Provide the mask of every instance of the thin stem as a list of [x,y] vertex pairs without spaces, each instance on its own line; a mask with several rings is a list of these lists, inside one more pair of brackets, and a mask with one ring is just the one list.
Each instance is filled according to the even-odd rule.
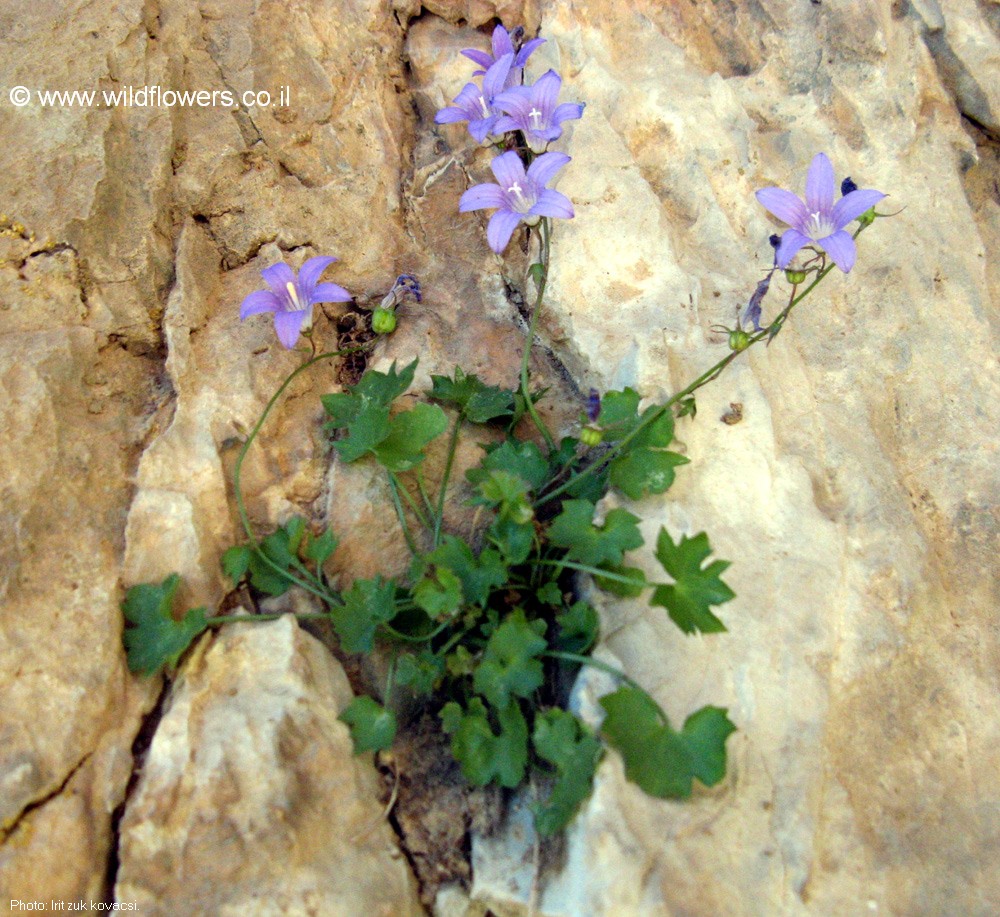
[[434,533],[433,544],[435,548],[439,544],[448,484],[455,456],[459,434],[464,413],[459,412],[454,422],[449,440],[446,462],[441,482],[437,508],[434,515]]
[[529,361],[548,278],[550,258],[550,231],[548,218],[542,218],[540,225],[540,263],[542,267],[541,276],[539,280],[536,298],[529,324],[529,329],[523,353],[520,375],[522,395],[525,399],[526,409],[533,422],[545,440],[550,450],[555,449],[555,441],[536,409],[531,397],[529,387]]
[[393,472],[387,472],[391,491],[392,499],[401,527],[404,537],[413,556],[417,556],[418,552],[415,544],[400,500],[398,480]]
[[397,476],[396,479],[400,494],[416,517],[418,522],[425,528],[430,529],[431,524],[421,508]]
[[259,542],[252,531],[241,488],[241,479],[242,467],[247,454],[272,409],[294,379],[308,368],[321,360],[345,355],[361,348],[351,347],[314,356],[295,369],[285,380],[270,399],[239,453],[234,468],[234,490],[239,515],[252,549],[266,564],[284,577],[322,599],[329,604],[337,601],[335,596],[319,584],[319,588],[311,582],[293,575],[269,558],[260,548]]
[[292,613],[298,620],[329,620],[329,614],[325,612],[303,612],[299,613],[287,612],[259,614],[249,615],[245,614],[223,615],[206,618],[206,625],[214,626],[232,622],[255,622],[275,620]]
[[651,587],[658,584],[646,582],[644,578],[640,580],[634,577],[629,577],[621,574],[587,565],[564,560],[549,560],[541,559],[536,562],[536,566],[553,566],[588,573],[594,576],[613,581],[624,583],[634,587],[639,585],[643,588]]
[[637,682],[613,666],[591,657],[568,652],[550,650],[542,653],[543,656],[590,666],[615,676],[631,687],[643,693],[653,704],[661,717],[664,724],[669,726],[669,718],[653,697]]
[[435,511],[434,506],[430,498],[423,474],[422,467],[418,466],[415,474],[419,492],[421,496],[423,504],[429,518],[434,518]]
[[[589,477],[608,462],[644,430],[657,421],[674,405],[714,379],[740,354],[765,338],[769,340],[779,331],[793,308],[806,298],[835,266],[832,262],[818,272],[814,280],[800,293],[794,296],[789,303],[768,326],[750,336],[747,346],[741,351],[733,351],[695,379],[692,383],[672,396],[639,424],[625,437],[613,446],[596,461],[569,478],[561,485],[540,499],[538,505],[548,502],[565,492],[579,482]],[[866,227],[860,226],[852,236],[855,240]]]

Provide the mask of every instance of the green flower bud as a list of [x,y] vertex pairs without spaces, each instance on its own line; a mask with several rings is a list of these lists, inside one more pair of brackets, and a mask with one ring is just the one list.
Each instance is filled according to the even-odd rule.
[[395,330],[397,323],[397,319],[394,311],[389,309],[378,307],[373,311],[372,322],[372,330],[377,334],[389,334]]
[[746,331],[737,328],[730,331],[728,341],[731,350],[737,352],[741,352],[747,348],[750,344],[750,338]]
[[806,271],[798,270],[786,269],[785,273],[786,279],[790,284],[797,285],[803,283],[806,279],[807,275]]
[[580,436],[580,440],[586,447],[594,447],[601,443],[603,439],[603,432],[599,429],[593,426],[584,426],[581,431]]
[[874,221],[877,215],[876,215],[874,207],[873,207],[866,211],[857,218],[860,225],[864,227],[871,225]]

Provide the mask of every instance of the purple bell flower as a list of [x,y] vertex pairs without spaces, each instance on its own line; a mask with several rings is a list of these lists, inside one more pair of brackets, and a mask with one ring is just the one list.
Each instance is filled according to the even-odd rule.
[[476,185],[466,191],[460,200],[459,211],[466,212],[484,209],[497,208],[487,226],[487,240],[492,250],[498,254],[503,251],[520,222],[533,226],[543,217],[573,218],[574,214],[572,203],[562,194],[545,186],[561,168],[571,161],[570,157],[560,152],[550,152],[537,157],[525,172],[523,162],[515,151],[510,151],[493,158],[491,168],[499,184],[487,183]]
[[292,349],[298,341],[299,336],[311,329],[314,304],[329,302],[349,302],[353,297],[344,288],[332,283],[318,283],[319,278],[325,269],[338,259],[327,256],[319,256],[307,260],[302,266],[297,276],[287,264],[280,262],[262,270],[262,277],[271,290],[251,292],[242,302],[240,312],[241,322],[250,316],[266,312],[273,313],[275,330],[279,340],[285,348]]
[[803,246],[813,242],[824,250],[844,273],[851,271],[856,259],[856,248],[853,238],[843,228],[885,198],[885,194],[875,190],[852,190],[834,204],[835,180],[832,164],[825,154],[819,153],[814,157],[807,174],[805,203],[790,191],[774,187],[765,188],[756,192],[757,199],[766,209],[792,227],[783,234],[775,256],[776,266],[785,269]]
[[496,122],[495,130],[502,132],[521,130],[529,147],[535,154],[544,152],[548,143],[559,138],[562,133],[562,124],[565,120],[578,119],[582,116],[584,106],[579,103],[564,103],[557,105],[558,96],[561,86],[561,77],[553,70],[549,70],[531,86],[519,86],[500,93],[493,103],[506,114]]
[[435,117],[435,122],[439,124],[468,121],[468,131],[480,145],[488,142],[487,138],[494,132],[496,124],[502,113],[494,104],[494,99],[503,89],[514,59],[513,53],[508,53],[492,64],[485,74],[481,90],[475,83],[468,83],[453,101],[453,105],[440,110]]
[[[526,42],[516,53],[511,35],[503,25],[497,25],[492,35],[492,54],[476,49],[466,49],[460,52],[484,69],[475,71],[474,76],[483,75],[494,64],[507,54],[515,54],[512,65],[506,79],[506,87],[520,85],[523,77],[523,69],[528,59],[535,49],[545,42],[545,39],[536,38]],[[515,32],[515,36],[524,30],[517,28]]]

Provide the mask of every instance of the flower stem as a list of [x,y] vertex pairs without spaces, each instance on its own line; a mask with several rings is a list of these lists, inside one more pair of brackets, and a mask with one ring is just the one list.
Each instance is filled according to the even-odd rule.
[[387,472],[390,486],[390,490],[395,510],[400,523],[403,534],[411,554],[416,557],[418,552],[410,530],[400,498],[400,485],[396,476],[393,472]]
[[448,484],[456,452],[459,434],[464,413],[460,411],[454,422],[449,440],[446,462],[441,482],[437,508],[434,515],[434,530],[433,545],[435,549],[439,544]]
[[329,614],[325,612],[278,612],[249,615],[245,614],[222,615],[206,618],[207,626],[214,626],[228,623],[245,622],[253,623],[274,620],[281,618],[288,614],[292,614],[299,620],[329,620]]
[[538,566],[553,566],[591,574],[591,575],[616,582],[620,582],[634,587],[649,588],[658,584],[646,582],[644,578],[640,580],[635,577],[629,577],[616,572],[602,569],[587,565],[565,560],[551,560],[541,559],[536,562]]
[[320,598],[328,604],[336,603],[337,597],[326,589],[316,580],[317,585],[292,574],[270,559],[260,548],[259,542],[252,531],[241,488],[241,479],[242,467],[247,454],[272,409],[288,387],[298,375],[321,360],[345,355],[359,349],[357,346],[314,356],[299,366],[287,377],[268,402],[262,414],[243,445],[237,458],[234,469],[234,485],[235,497],[240,518],[252,549],[265,564],[286,578]]
[[520,377],[522,395],[525,399],[526,409],[533,422],[545,440],[550,450],[555,449],[555,442],[547,427],[539,415],[531,397],[529,386],[529,361],[548,278],[550,259],[550,226],[548,218],[542,218],[540,225],[540,251],[541,277],[536,279],[537,293],[529,324],[529,328],[522,358]]
[[[581,481],[589,477],[611,460],[640,433],[658,420],[674,405],[719,376],[727,366],[749,347],[766,339],[770,341],[780,330],[794,307],[807,297],[829,273],[835,265],[831,263],[818,272],[814,280],[800,293],[793,296],[789,303],[766,328],[751,335],[744,351],[733,351],[699,376],[683,389],[676,393],[640,423],[625,437],[615,444],[596,461],[570,477],[561,485],[542,497],[536,505],[541,505],[561,495]],[[860,226],[852,236],[855,240],[866,227]]]

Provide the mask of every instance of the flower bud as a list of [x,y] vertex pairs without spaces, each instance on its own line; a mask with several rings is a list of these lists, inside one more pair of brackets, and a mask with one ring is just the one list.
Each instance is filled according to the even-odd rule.
[[601,443],[603,439],[603,432],[595,426],[588,425],[582,428],[580,434],[580,441],[587,447],[594,447]]
[[741,352],[747,348],[750,344],[750,339],[748,333],[738,328],[730,331],[728,341],[730,349],[735,352]]
[[389,334],[395,330],[397,323],[397,319],[394,311],[389,309],[378,307],[373,312],[371,330],[377,334]]
[[806,271],[798,270],[786,269],[785,273],[786,279],[790,284],[797,285],[803,283],[806,279],[807,275]]

